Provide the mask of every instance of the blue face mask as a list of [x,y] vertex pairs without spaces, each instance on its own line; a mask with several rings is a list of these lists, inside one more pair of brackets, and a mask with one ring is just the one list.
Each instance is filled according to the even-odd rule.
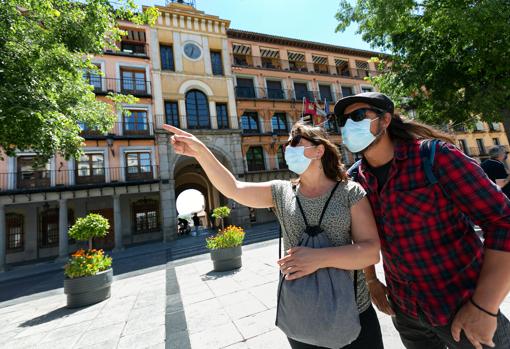
[[348,119],[344,127],[341,128],[342,139],[347,148],[353,153],[357,153],[360,152],[369,146],[376,138],[370,131],[371,122],[378,119],[369,119],[367,118],[360,121],[355,122],[350,119]]
[[305,146],[298,146],[294,147],[288,146],[285,150],[285,160],[288,166],[289,170],[299,175],[305,172],[311,163],[312,159],[307,158],[304,154]]

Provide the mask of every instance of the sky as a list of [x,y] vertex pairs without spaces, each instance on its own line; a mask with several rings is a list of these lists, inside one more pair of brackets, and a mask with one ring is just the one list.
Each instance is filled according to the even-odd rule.
[[[335,18],[339,2],[338,0],[196,0],[196,8],[208,14],[217,16],[231,21],[230,28],[268,34],[341,46],[360,49],[373,50],[370,45],[362,40],[360,35],[355,34],[356,27],[352,25],[343,33],[334,33],[338,22]],[[134,0],[138,5],[165,5],[165,0]]]

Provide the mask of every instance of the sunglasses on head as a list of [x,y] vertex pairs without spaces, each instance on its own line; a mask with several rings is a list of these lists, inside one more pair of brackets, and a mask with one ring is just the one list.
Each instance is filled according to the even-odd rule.
[[348,119],[350,119],[355,122],[358,122],[363,120],[367,117],[366,112],[371,111],[375,113],[379,116],[380,116],[386,113],[386,111],[375,107],[372,107],[368,108],[361,108],[347,114],[345,114],[339,118],[339,125],[340,127],[344,127]]
[[312,143],[315,146],[319,144],[317,141],[310,138],[309,137],[298,134],[290,139],[284,144],[283,145],[283,151],[285,151],[288,146],[292,147],[296,147],[300,143],[301,139],[305,139]]

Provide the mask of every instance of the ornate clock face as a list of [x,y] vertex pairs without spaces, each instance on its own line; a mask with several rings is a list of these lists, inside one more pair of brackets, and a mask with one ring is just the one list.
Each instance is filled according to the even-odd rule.
[[193,43],[188,43],[184,45],[184,52],[187,57],[194,60],[198,59],[201,55],[201,50],[199,46]]

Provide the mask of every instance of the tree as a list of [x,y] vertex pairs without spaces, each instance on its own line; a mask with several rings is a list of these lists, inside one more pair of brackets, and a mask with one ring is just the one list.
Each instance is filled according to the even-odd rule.
[[231,211],[227,206],[221,206],[213,209],[213,212],[212,217],[220,220],[220,225],[221,229],[224,229],[224,219],[228,217],[230,215]]
[[374,78],[373,82],[385,93],[394,98],[399,106],[415,109],[419,118],[427,122],[443,124],[448,120],[470,124],[478,117],[491,121],[501,120],[503,112],[510,110],[510,39],[510,1],[503,0],[358,0],[352,5],[346,0],[341,0],[339,10],[335,17],[340,21],[336,31],[342,31],[353,22],[359,25],[358,33],[373,46],[390,53],[380,64],[386,66],[387,72]]
[[[142,13],[135,13],[136,7],[132,0],[117,0],[115,9],[108,0],[87,0],[78,2],[70,0],[4,0],[0,4],[0,156],[13,156],[17,149],[37,152],[42,163],[58,152],[68,159],[79,155],[83,140],[80,136],[79,122],[105,133],[113,124],[115,116],[111,104],[96,100],[93,89],[82,77],[84,69],[96,69],[90,62],[91,56],[102,53],[104,48],[115,48],[114,43],[119,41],[123,32],[117,27],[116,20],[121,18],[138,23],[154,24],[158,14],[156,9],[150,8]],[[109,95],[114,105],[133,100],[119,95]]]

